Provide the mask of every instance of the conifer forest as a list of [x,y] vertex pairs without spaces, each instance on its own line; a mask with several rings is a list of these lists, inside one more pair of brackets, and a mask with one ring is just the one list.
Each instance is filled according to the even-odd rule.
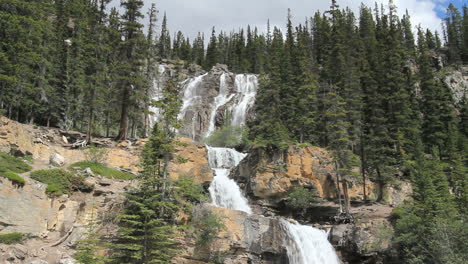
[[439,29],[414,23],[412,11],[401,12],[398,1],[379,1],[370,6],[353,1],[350,7],[338,0],[326,0],[328,9],[311,13],[299,23],[293,9],[285,9],[282,26],[264,20],[266,28],[250,25],[240,28],[213,25],[210,33],[171,32],[171,14],[160,9],[160,0],[0,0],[0,263],[50,264],[157,263],[194,264],[214,263],[305,264],[374,263],[459,264],[468,263],[468,3],[461,1],[447,4]]

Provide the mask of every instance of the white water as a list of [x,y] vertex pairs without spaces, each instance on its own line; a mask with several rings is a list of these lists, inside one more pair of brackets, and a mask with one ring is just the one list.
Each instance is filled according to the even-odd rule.
[[214,170],[215,176],[209,188],[209,191],[214,205],[220,207],[241,211],[251,214],[252,210],[248,204],[248,200],[244,197],[239,187],[236,182],[228,177],[231,169],[238,165],[243,158],[245,158],[246,154],[240,153],[233,149],[225,148],[216,148],[207,146],[208,150],[208,158],[210,167]]
[[[182,83],[184,92],[183,99],[183,104],[180,112],[177,119],[183,119],[190,108],[192,106],[200,103],[203,99],[199,90],[201,86],[203,79],[208,73],[189,79]],[[194,140],[196,136],[196,121],[197,115],[193,115],[192,119],[190,124],[184,124],[191,126],[191,133],[190,137]]]
[[210,136],[215,130],[215,128],[216,114],[219,108],[229,102],[235,95],[236,94],[229,94],[229,89],[226,78],[227,78],[227,74],[223,73],[220,77],[220,86],[218,95],[214,98],[214,103],[215,105],[211,114],[210,122],[208,130],[206,134],[206,137]]
[[239,96],[238,103],[233,106],[232,111],[232,120],[231,125],[236,126],[242,126],[246,124],[246,119],[248,111],[253,105],[255,103],[255,99],[258,88],[258,79],[256,75],[239,74],[241,75],[236,75],[235,81],[235,85],[236,91]]
[[[229,178],[230,171],[239,164],[247,155],[230,148],[218,148],[207,146],[209,165],[213,169],[215,176],[209,188],[212,202],[215,206],[242,211],[251,214],[252,210],[249,205],[248,201],[235,181]],[[254,103],[259,81],[255,75],[240,74],[235,76],[234,89],[229,87],[228,82],[229,74],[223,73],[220,77],[220,86],[218,95],[214,97],[208,129],[204,137],[211,135],[216,129],[216,114],[223,106],[227,105],[226,110],[230,115],[231,120],[225,120],[229,124],[235,126],[242,126],[246,124],[247,115]],[[339,264],[340,262],[332,246],[327,239],[327,233],[318,229],[282,220],[282,224],[289,240],[285,243],[290,264]],[[184,118],[187,112],[192,106],[204,102],[199,90],[206,74],[183,82],[184,88],[183,104],[179,119]],[[191,136],[193,140],[196,136],[195,122],[196,115],[191,120],[191,128]]]
[[[153,81],[153,90],[154,94],[152,100],[157,101],[161,100],[163,97],[163,76],[165,73],[166,69],[163,64],[162,66],[161,63],[158,67],[158,76]],[[160,109],[156,107],[150,106],[149,110],[153,113],[154,113],[150,118],[150,127],[153,127],[155,123],[159,121],[161,116],[161,111]]]
[[289,237],[290,241],[287,242],[286,246],[288,254],[288,258],[291,264],[340,264],[340,262],[333,247],[327,239],[328,235],[325,231],[308,226],[297,224],[299,223],[292,223],[288,221],[282,220],[282,223]]

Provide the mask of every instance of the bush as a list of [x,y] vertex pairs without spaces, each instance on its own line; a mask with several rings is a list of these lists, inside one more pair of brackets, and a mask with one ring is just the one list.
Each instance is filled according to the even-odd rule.
[[198,204],[206,201],[209,199],[204,190],[202,185],[196,182],[191,178],[187,176],[182,176],[174,182],[175,190],[175,196],[178,201],[185,206],[186,211],[191,211],[193,204]]
[[21,173],[31,171],[32,167],[25,163],[22,159],[14,157],[8,154],[0,152],[0,173],[3,172],[8,172]]
[[289,194],[287,200],[287,205],[293,209],[298,211],[302,210],[303,211],[309,209],[313,204],[314,200],[313,193],[303,187],[294,187],[292,191]]
[[103,164],[105,163],[108,152],[108,150],[104,148],[99,148],[93,145],[92,145],[86,149],[85,152],[85,156],[87,161],[98,164]]
[[133,175],[129,173],[120,171],[119,170],[110,168],[105,165],[101,163],[97,163],[92,161],[82,161],[73,164],[68,168],[78,167],[82,169],[90,168],[91,169],[93,173],[100,175],[104,177],[113,179],[130,180],[134,179]]
[[0,235],[0,244],[14,244],[21,243],[24,239],[24,234],[15,232],[16,233],[12,233]]
[[211,245],[211,244],[215,239],[218,233],[225,228],[224,223],[221,217],[212,212],[209,208],[203,208],[195,213],[194,219],[193,217],[192,221],[192,225],[195,229],[195,233],[197,237],[197,242],[196,240],[197,245],[204,246],[206,247]]
[[41,170],[35,171],[31,173],[31,178],[40,182],[44,183],[48,185],[46,192],[51,195],[58,195],[67,194],[73,191],[78,191],[89,192],[93,188],[85,183],[83,177],[74,174],[64,170],[60,169],[52,169],[50,170]]
[[8,179],[14,184],[21,186],[24,186],[25,182],[25,180],[20,176],[15,173],[11,172],[3,172],[5,173],[0,173],[0,176],[2,176]]
[[248,142],[245,136],[249,133],[244,132],[245,128],[241,127],[231,126],[223,126],[221,128],[205,139],[205,143],[211,146],[216,147],[224,147],[233,148],[240,145],[247,144]]

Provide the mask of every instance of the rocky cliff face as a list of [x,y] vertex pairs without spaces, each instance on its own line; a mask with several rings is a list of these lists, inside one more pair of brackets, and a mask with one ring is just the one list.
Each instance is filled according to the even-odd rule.
[[448,73],[443,80],[447,86],[451,91],[452,96],[454,101],[457,106],[464,100],[468,99],[468,66],[463,66],[459,70],[453,69],[447,69]]
[[[236,74],[229,72],[226,65],[217,64],[207,73],[189,78],[181,83],[180,95],[183,100],[183,104],[179,117],[184,126],[178,131],[181,136],[187,137],[197,142],[202,142],[209,131],[217,127],[224,125],[234,125],[238,126],[245,125],[245,121],[250,119],[253,114],[249,104],[253,102],[246,98],[244,89],[256,90],[256,76],[252,75]],[[231,108],[234,103],[247,108],[239,109],[233,109]],[[230,115],[235,124],[227,123],[226,115]],[[242,114],[242,117],[237,118],[234,116]],[[256,91],[249,91],[254,95]],[[240,103],[243,99],[244,103]]]
[[175,263],[180,264],[194,264],[211,263],[210,258],[214,256],[222,256],[223,263],[230,264],[255,263],[262,264],[288,264],[287,252],[284,246],[286,239],[284,230],[278,218],[270,218],[257,215],[249,215],[245,212],[213,207],[205,205],[204,208],[211,210],[216,214],[222,217],[226,228],[218,235],[209,248],[203,248],[197,247],[194,243],[194,239],[189,234],[184,240],[185,246],[185,250],[181,257],[176,258]]
[[21,245],[0,245],[0,263],[72,263],[72,257],[77,241],[83,239],[83,235],[88,231],[88,225],[92,222],[97,221],[102,225],[101,232],[108,234],[114,232],[113,221],[121,208],[125,199],[124,194],[133,184],[128,181],[120,181],[98,178],[88,178],[87,182],[95,186],[93,193],[75,193],[69,196],[64,196],[57,198],[50,198],[45,193],[46,186],[29,178],[26,173],[24,176],[26,183],[24,187],[13,186],[10,181],[0,178],[0,234],[15,232],[25,233],[29,238]]

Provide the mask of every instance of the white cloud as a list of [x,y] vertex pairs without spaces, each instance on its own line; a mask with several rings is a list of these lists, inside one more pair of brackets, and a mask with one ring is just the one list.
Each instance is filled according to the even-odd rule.
[[[265,30],[267,19],[270,19],[272,25],[284,27],[286,20],[286,13],[288,8],[291,8],[294,19],[297,23],[304,21],[306,17],[312,17],[316,10],[324,11],[328,9],[332,0],[145,0],[146,7],[149,7],[152,2],[156,2],[158,8],[161,16],[166,10],[168,16],[168,20],[171,31],[181,30],[192,38],[200,31],[204,32],[209,36],[212,26],[216,26],[217,30],[229,31],[250,25],[258,27],[261,32]],[[411,17],[414,30],[419,23],[425,28],[429,28],[440,32],[441,26],[440,27],[441,20],[437,15],[435,11],[439,4],[449,0],[393,0],[398,8],[398,12],[401,16],[408,10]],[[387,5],[389,0],[338,0],[338,4],[343,8],[348,6],[357,13],[362,1],[366,6],[374,7],[374,3]]]

